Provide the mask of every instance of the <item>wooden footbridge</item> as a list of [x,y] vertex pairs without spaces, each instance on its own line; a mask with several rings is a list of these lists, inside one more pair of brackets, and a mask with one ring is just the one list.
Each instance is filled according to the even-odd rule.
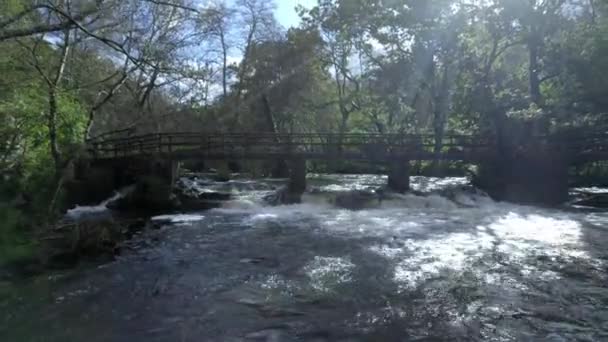
[[161,133],[90,141],[89,150],[95,159],[112,159],[154,155],[176,160],[198,158],[213,160],[275,159],[280,158],[287,159],[296,158],[330,160],[336,158],[350,160],[379,160],[398,157],[413,160],[431,160],[439,158],[449,160],[469,160],[489,152],[493,143],[489,140],[474,136],[454,135],[446,136],[442,144],[442,153],[433,153],[434,136],[426,135],[375,134],[346,134],[342,135],[333,133],[294,134],[243,133],[239,134]]
[[295,192],[303,192],[306,187],[306,160],[345,160],[368,161],[385,166],[389,177],[389,187],[396,191],[403,192],[409,188],[409,162],[441,160],[448,161],[459,161],[480,166],[487,184],[478,184],[490,193],[498,193],[495,197],[516,201],[556,203],[568,197],[568,168],[572,165],[589,162],[608,160],[608,133],[590,134],[583,137],[570,138],[558,137],[526,137],[518,142],[512,141],[506,149],[503,141],[500,150],[494,139],[480,136],[468,135],[445,135],[439,145],[433,135],[382,134],[293,133],[289,134],[247,133],[221,133],[209,134],[176,132],[138,135],[124,135],[116,134],[101,136],[88,142],[89,161],[99,167],[113,170],[114,174],[122,173],[136,164],[142,165],[140,173],[153,172],[169,179],[175,178],[176,162],[187,160],[222,160],[229,161],[258,160],[272,160],[283,161],[284,169],[290,178],[290,188]]
[[[88,141],[88,150],[92,159],[101,160],[144,158],[152,156],[173,160],[199,159],[212,160],[290,159],[351,160],[388,161],[395,159],[412,160],[438,160],[460,161],[474,163],[496,157],[497,150],[496,141],[492,138],[470,135],[444,135],[438,150],[434,135],[389,134],[292,133],[288,134],[248,133],[219,133],[209,134],[176,132],[127,136],[107,135]],[[526,144],[515,146],[510,150],[531,155],[544,153],[561,154],[572,163],[608,160],[608,134],[586,136],[582,138],[563,140],[553,139],[549,137],[536,137],[528,139]]]

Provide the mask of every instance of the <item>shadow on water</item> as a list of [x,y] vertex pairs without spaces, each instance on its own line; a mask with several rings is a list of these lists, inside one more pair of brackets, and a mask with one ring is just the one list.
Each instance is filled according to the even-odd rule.
[[494,205],[486,209],[410,210],[397,209],[355,212],[330,209],[305,215],[298,210],[250,212],[246,213],[211,211],[201,221],[170,225],[158,231],[152,231],[132,242],[132,250],[113,263],[49,281],[45,300],[37,299],[36,287],[21,294],[21,300],[4,305],[0,334],[7,341],[417,341],[601,340],[608,337],[605,255],[601,247],[608,233],[586,221],[585,216],[524,207]]
[[[115,263],[54,282],[49,292],[53,303],[28,306],[29,310],[4,320],[0,332],[11,340],[30,341],[161,341],[238,340],[299,341],[374,340],[378,338],[399,340],[421,337],[419,331],[424,331],[428,337],[454,336],[449,327],[441,325],[443,314],[440,299],[434,304],[414,291],[402,291],[393,278],[396,262],[370,250],[369,245],[388,243],[400,247],[394,238],[353,237],[324,233],[317,218],[298,219],[298,224],[269,220],[256,221],[255,216],[245,227],[241,216],[229,216],[190,225],[174,226],[157,233],[163,237],[147,236],[140,243],[148,245],[146,249],[136,250]],[[434,334],[431,327],[439,328]]]
[[[366,308],[382,307],[386,299],[382,295],[390,284],[390,264],[381,257],[365,250],[365,244],[328,235],[320,238],[317,234],[319,224],[313,220],[300,221],[297,227],[291,227],[283,222],[250,222],[249,226],[243,224],[240,216],[219,217],[211,226],[205,222],[169,227],[138,242],[148,247],[136,250],[114,263],[55,281],[45,291],[50,300],[27,304],[27,311],[7,308],[0,330],[0,335],[16,341],[170,341],[230,340],[242,338],[264,340],[280,334],[280,341],[293,337],[334,339],[345,316]],[[352,292],[344,283],[354,281],[362,287]],[[350,290],[348,296],[335,294]],[[357,271],[351,273],[352,265],[357,265]],[[33,291],[27,295],[41,295]]]

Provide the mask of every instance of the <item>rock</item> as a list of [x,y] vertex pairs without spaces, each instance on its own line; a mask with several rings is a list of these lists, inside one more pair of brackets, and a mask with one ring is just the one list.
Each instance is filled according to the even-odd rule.
[[273,193],[264,197],[264,201],[273,206],[296,204],[301,203],[301,194],[291,192],[287,186],[285,186],[280,188]]
[[144,229],[146,225],[146,221],[140,220],[129,222],[116,222],[112,220],[101,220],[97,221],[85,221],[58,226],[50,230],[40,239],[43,253],[44,266],[55,269],[62,269],[75,267],[82,258],[98,260],[112,260],[117,253],[120,252],[119,247],[124,240],[131,238],[135,233]]
[[229,200],[233,197],[230,193],[210,192],[204,192],[198,195],[198,200],[215,201],[225,201]]
[[136,221],[129,223],[124,231],[124,234],[128,240],[129,239],[132,238],[135,234],[144,230],[147,224],[145,220],[141,219],[136,220]]
[[183,196],[180,196],[178,204],[175,206],[180,210],[191,211],[206,210],[218,208],[222,206],[224,201],[216,200],[200,200],[200,199]]
[[582,200],[580,200],[574,203],[575,205],[602,208],[608,208],[608,194],[593,194]]
[[215,174],[211,175],[210,176],[211,179],[218,182],[228,182],[231,178],[231,171],[229,167],[229,166],[224,164],[224,165],[217,170]]
[[367,191],[357,191],[359,190],[342,193],[337,195],[335,199],[334,204],[338,207],[351,210],[361,210],[376,207],[379,205],[382,199],[382,195],[378,193]]
[[478,198],[482,197],[489,198],[488,194],[482,190],[470,185],[457,185],[459,186],[450,187],[446,189],[442,190],[437,193],[439,196],[444,197],[457,204],[464,207],[470,207],[474,206],[474,201]]

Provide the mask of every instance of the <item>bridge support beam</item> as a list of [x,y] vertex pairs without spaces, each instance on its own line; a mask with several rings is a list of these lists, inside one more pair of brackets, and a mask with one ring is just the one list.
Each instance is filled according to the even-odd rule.
[[403,193],[409,190],[410,186],[410,170],[409,160],[397,159],[389,163],[388,168],[389,173],[388,176],[388,188],[393,191],[400,193]]
[[513,155],[485,162],[480,165],[474,184],[485,191],[496,200],[527,204],[556,205],[564,203],[568,198],[568,161],[558,154],[547,151],[540,151],[536,153],[529,153],[525,155]]
[[305,192],[307,186],[306,183],[306,176],[307,172],[306,167],[306,160],[302,158],[298,158],[290,160],[289,165],[289,178],[288,189],[291,194],[296,194],[300,195]]
[[278,160],[274,160],[269,163],[270,173],[271,177],[276,178],[289,178],[290,176],[290,168],[285,160],[281,159],[276,159]]

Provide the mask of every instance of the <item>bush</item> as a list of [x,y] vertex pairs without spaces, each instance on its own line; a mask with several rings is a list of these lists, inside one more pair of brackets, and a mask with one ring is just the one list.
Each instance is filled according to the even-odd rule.
[[19,210],[3,204],[0,208],[0,265],[4,265],[26,259],[30,259],[35,256],[37,244],[32,237],[31,227],[25,215]]

